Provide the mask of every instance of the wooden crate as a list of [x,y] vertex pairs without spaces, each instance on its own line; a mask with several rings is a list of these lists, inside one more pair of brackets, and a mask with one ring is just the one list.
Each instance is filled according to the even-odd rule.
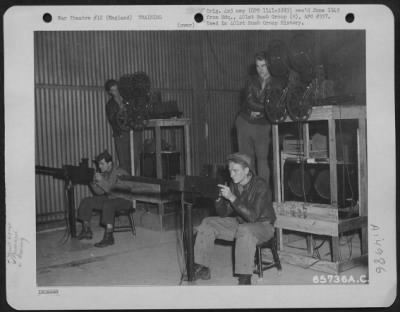
[[331,222],[337,222],[339,218],[339,212],[337,208],[335,208],[328,204],[310,203],[301,202],[295,201],[288,201],[284,202],[275,202],[273,203],[275,211],[277,216],[290,217],[295,217],[301,219],[306,219],[319,220]]
[[[179,208],[174,211],[169,209],[162,215],[158,214],[157,209],[138,209],[134,215],[135,224],[140,227],[153,230],[162,232],[172,230],[178,230],[182,229],[182,216],[181,212]],[[202,209],[193,209],[192,214],[193,226],[198,226],[205,217],[209,214],[207,209]]]

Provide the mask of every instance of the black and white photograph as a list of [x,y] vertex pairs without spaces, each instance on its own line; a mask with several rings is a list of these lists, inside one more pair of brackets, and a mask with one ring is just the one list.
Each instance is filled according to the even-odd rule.
[[[378,19],[387,21],[374,29],[368,22],[372,14],[362,6],[230,6],[122,7],[83,7],[15,8],[7,13],[5,32],[5,67],[6,164],[6,183],[7,189],[6,250],[8,301],[11,306],[46,310],[50,308],[124,308],[331,307],[353,306],[353,298],[363,294],[364,300],[354,299],[359,306],[390,306],[396,294],[395,230],[394,113],[394,44],[388,8],[377,5]],[[27,25],[12,30],[14,16],[29,16]],[[6,40],[18,33],[26,50]],[[315,300],[303,298],[310,292],[318,294]],[[30,298],[23,302],[23,287]],[[370,291],[380,296],[368,298]],[[388,80],[379,80],[384,73]]]

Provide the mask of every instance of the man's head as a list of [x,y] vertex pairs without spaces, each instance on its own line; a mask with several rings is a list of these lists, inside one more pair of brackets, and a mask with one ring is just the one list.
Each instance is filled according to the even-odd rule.
[[232,181],[236,184],[246,184],[248,180],[248,177],[252,175],[254,171],[251,159],[248,155],[240,153],[235,153],[230,155],[229,155],[227,159],[228,163],[228,167]]
[[266,52],[257,52],[254,58],[255,60],[256,70],[259,77],[263,79],[267,79],[270,75],[270,73],[268,67],[268,56]]
[[107,172],[111,171],[113,164],[112,157],[107,150],[103,151],[103,152],[96,156],[95,160],[101,172]]
[[111,96],[115,96],[119,95],[118,86],[118,85],[117,81],[113,79],[108,79],[110,80],[107,80],[104,86],[106,92]]

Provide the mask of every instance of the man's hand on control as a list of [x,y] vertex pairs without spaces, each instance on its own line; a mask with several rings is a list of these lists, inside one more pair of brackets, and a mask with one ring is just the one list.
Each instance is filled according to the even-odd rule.
[[96,172],[94,176],[94,182],[97,183],[103,180],[103,176],[100,174],[102,173]]
[[231,202],[233,202],[236,198],[236,197],[231,191],[229,187],[230,186],[219,184],[218,183],[218,187],[220,188],[220,195]]

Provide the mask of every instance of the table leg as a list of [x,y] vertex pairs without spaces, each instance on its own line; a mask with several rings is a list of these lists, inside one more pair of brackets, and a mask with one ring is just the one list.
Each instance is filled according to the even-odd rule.
[[190,175],[192,174],[191,171],[192,166],[191,161],[190,141],[190,129],[189,125],[185,125],[184,128],[184,132],[185,150],[185,175]]
[[155,154],[156,160],[156,175],[158,179],[162,179],[163,178],[162,163],[162,159],[161,150],[162,152],[161,143],[161,128],[157,126],[156,128],[155,126],[155,146],[156,156]]
[[[74,238],[76,237],[76,223],[75,210],[75,206],[74,201],[75,203],[74,194],[74,187],[71,183],[68,188],[68,208],[69,224],[71,237]],[[65,182],[68,183],[70,182]]]
[[313,238],[312,234],[307,234],[306,238],[307,246],[307,250],[308,254],[312,256],[314,255],[313,242]]
[[187,277],[189,282],[193,281],[194,279],[194,249],[193,234],[192,213],[192,205],[190,204],[186,204],[186,220],[185,225],[186,223],[185,235],[186,246],[187,268]]
[[368,252],[368,239],[367,241],[368,233],[368,229],[365,227],[363,227],[360,231],[360,235],[361,235],[360,239],[361,243],[361,255],[367,254]]
[[277,228],[277,233],[278,247],[280,251],[283,251],[284,247],[283,240],[283,232],[282,228]]
[[332,262],[336,262],[340,261],[339,256],[340,258],[339,254],[340,250],[338,249],[340,248],[339,243],[339,237],[331,237],[331,254]]

